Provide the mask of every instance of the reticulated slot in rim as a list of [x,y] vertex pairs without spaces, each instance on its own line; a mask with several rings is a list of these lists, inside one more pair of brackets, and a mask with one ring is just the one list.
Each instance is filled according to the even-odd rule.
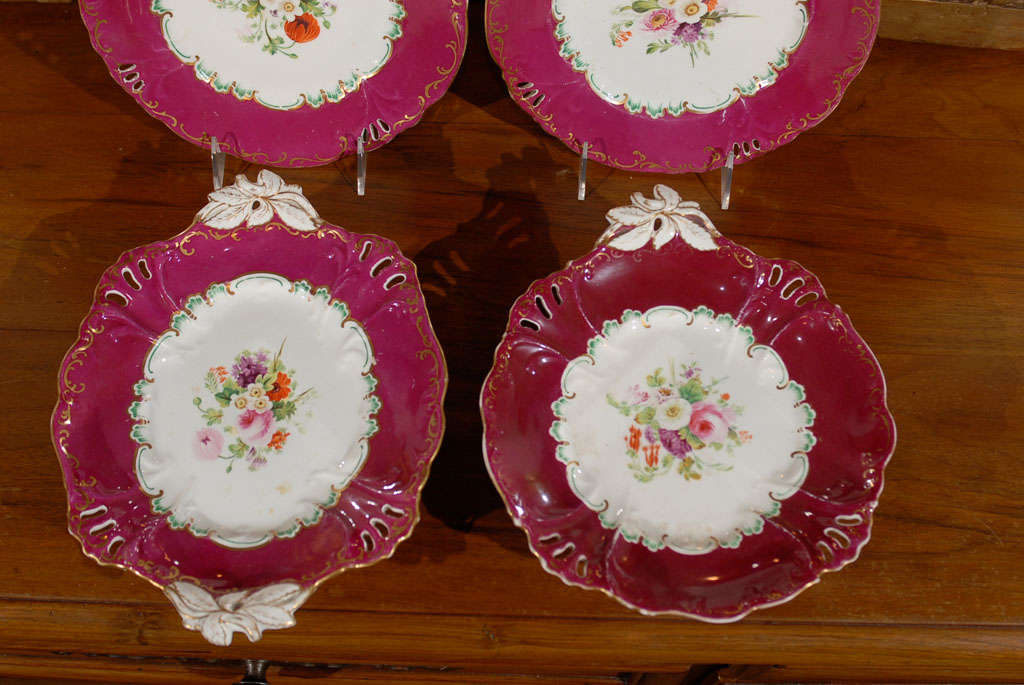
[[863,517],[859,514],[853,514],[851,515],[839,515],[834,518],[834,522],[838,525],[848,527],[856,526],[862,524],[864,521]]
[[99,515],[106,514],[109,509],[104,505],[100,505],[81,512],[79,515],[79,519],[84,519]]
[[358,260],[361,262],[365,260],[369,254],[372,248],[373,244],[369,240],[364,243],[358,256]]
[[406,512],[402,509],[394,506],[390,504],[384,504],[381,509],[382,513],[386,516],[393,518],[400,518],[404,516]]
[[394,261],[391,257],[384,257],[375,263],[370,270],[370,277],[376,277],[387,267],[391,265]]
[[386,280],[383,286],[383,290],[388,290],[405,282],[406,278],[405,274],[399,273],[400,274],[395,274]]
[[121,271],[122,277],[129,286],[136,291],[141,290],[142,286],[130,268],[124,267]]
[[131,300],[125,293],[115,289],[109,289],[104,295],[104,299],[113,304],[124,307],[127,307]]
[[804,293],[798,298],[794,302],[795,306],[800,307],[815,301],[819,299],[819,294],[814,291],[809,291]]
[[562,559],[567,557],[572,554],[575,550],[575,543],[569,542],[557,549],[552,553],[552,557],[556,559]]
[[842,531],[838,529],[829,527],[824,530],[825,534],[835,542],[841,548],[846,549],[850,546],[851,542],[848,536]]
[[106,520],[92,527],[89,531],[89,535],[96,535],[102,532],[115,526],[116,522],[112,519],[106,519]]
[[773,287],[777,285],[782,280],[783,270],[781,266],[777,264],[772,266],[767,283],[768,285]]
[[556,542],[561,539],[561,535],[558,533],[550,533],[539,538],[538,542],[545,545],[552,544]]
[[372,535],[366,531],[362,531],[360,535],[364,548],[366,552],[372,552],[375,547],[375,544]]
[[780,297],[783,299],[788,299],[807,282],[801,277],[796,277],[787,283],[780,293]]
[[539,332],[540,328],[540,324],[532,319],[524,318],[520,320],[519,325],[524,328],[530,329]]
[[552,314],[542,296],[538,295],[535,298],[535,303],[538,309],[544,318],[548,319],[552,319]]
[[553,298],[558,306],[562,305],[563,303],[557,284],[552,284],[550,288]]
[[585,556],[582,555],[578,557],[575,569],[576,575],[581,578],[585,578],[587,576],[588,568],[588,562]]
[[139,269],[144,279],[149,280],[152,278],[152,273],[149,268],[148,263],[145,259],[139,259],[137,263]]
[[390,535],[390,529],[384,520],[377,518],[370,519],[370,523],[377,532],[382,538],[387,539]]

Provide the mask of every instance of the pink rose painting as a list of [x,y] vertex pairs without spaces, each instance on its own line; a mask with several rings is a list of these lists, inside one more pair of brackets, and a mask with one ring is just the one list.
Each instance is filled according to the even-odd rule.
[[258,412],[254,410],[247,410],[240,414],[238,421],[239,437],[251,447],[257,448],[266,447],[269,443],[274,432],[274,419],[272,411]]
[[289,428],[300,428],[299,409],[317,394],[313,388],[300,389],[295,378],[295,369],[288,368],[283,359],[284,340],[276,353],[268,349],[244,350],[235,357],[232,363],[212,367],[207,371],[202,388],[192,402],[207,426],[197,432],[193,441],[193,452],[197,459],[210,460],[220,459],[229,474],[237,463],[245,463],[252,472],[267,465],[269,457],[282,454],[292,433]]
[[731,395],[721,389],[721,380],[705,381],[703,371],[693,362],[680,366],[670,361],[668,366],[656,368],[642,383],[629,386],[622,401],[609,393],[606,401],[621,414],[632,419],[624,438],[630,469],[638,480],[645,482],[674,470],[686,480],[700,480],[706,470],[730,471],[733,467],[729,459],[719,460],[718,456],[733,457],[735,448],[750,441],[753,437],[749,431],[739,429],[738,422],[743,409],[733,403]]
[[224,444],[224,438],[220,431],[209,427],[197,431],[193,439],[193,453],[199,459],[205,461],[215,460],[219,457]]
[[717,443],[724,443],[728,437],[730,426],[736,421],[736,414],[731,410],[711,402],[704,401],[693,405],[689,425],[690,431],[697,437],[706,444]]

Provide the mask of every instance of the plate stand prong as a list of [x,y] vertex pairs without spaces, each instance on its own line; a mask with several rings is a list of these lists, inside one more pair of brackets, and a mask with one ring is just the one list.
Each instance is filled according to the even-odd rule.
[[366,189],[366,153],[362,134],[357,140],[357,196],[364,196]]
[[730,205],[731,194],[735,157],[735,146],[731,146],[725,164],[722,168],[721,177],[721,210],[728,210]]
[[222,189],[225,171],[226,153],[222,152],[216,137],[212,137],[210,149],[212,170],[213,186],[215,191]]
[[578,178],[578,192],[577,197],[578,201],[584,201],[586,196],[586,183],[589,143],[584,142],[582,148]]
[[234,685],[270,685],[266,679],[266,670],[269,663],[265,660],[259,660],[247,659],[245,662],[245,672],[242,679]]

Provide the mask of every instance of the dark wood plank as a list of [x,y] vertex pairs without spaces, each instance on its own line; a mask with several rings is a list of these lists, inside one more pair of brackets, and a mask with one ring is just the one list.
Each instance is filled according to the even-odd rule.
[[[41,657],[0,655],[0,672],[4,685],[38,685],[67,682],[137,685],[224,685],[238,681],[245,672],[242,660],[173,659],[162,657],[112,657],[97,655],[86,657]],[[470,682],[492,685],[623,685],[624,679],[616,675],[545,675],[474,671],[452,668],[365,666],[341,663],[303,664],[274,662],[267,666],[265,676],[272,685],[308,685],[312,682],[328,685],[348,685],[378,683],[400,683],[404,685],[447,685]]]

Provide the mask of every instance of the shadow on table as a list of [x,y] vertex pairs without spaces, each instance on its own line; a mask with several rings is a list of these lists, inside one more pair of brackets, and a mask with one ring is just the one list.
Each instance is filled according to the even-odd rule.
[[[454,233],[425,247],[415,258],[431,318],[447,358],[450,381],[445,407],[447,422],[445,437],[423,494],[424,505],[430,513],[452,528],[468,532],[479,517],[504,507],[485,469],[481,449],[482,427],[479,409],[479,393],[506,325],[509,308],[533,281],[558,268],[559,257],[550,237],[549,219],[535,192],[537,170],[555,168],[545,150],[531,146],[518,155],[503,155],[499,164],[487,172],[488,190],[484,193],[481,209],[473,219],[458,225]],[[516,551],[527,551],[524,544]]]
[[516,126],[533,134],[540,132],[540,128],[527,113],[514,103],[509,94],[501,70],[491,57],[487,43],[485,27],[485,2],[470,2],[468,9],[468,27],[467,48],[459,71],[449,90],[475,106],[485,110],[491,115],[506,123]]

